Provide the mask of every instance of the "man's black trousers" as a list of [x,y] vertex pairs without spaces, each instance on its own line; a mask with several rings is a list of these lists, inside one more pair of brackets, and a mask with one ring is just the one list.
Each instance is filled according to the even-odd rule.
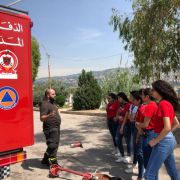
[[47,153],[49,157],[56,157],[59,145],[60,137],[60,128],[52,128],[48,130],[44,130],[44,132],[46,139],[47,148],[46,153]]

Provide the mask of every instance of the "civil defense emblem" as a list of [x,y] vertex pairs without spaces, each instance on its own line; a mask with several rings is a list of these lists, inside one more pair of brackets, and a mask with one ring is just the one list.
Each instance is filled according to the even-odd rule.
[[9,50],[2,50],[4,51],[0,51],[0,79],[16,79],[18,78],[17,73],[18,60],[16,55],[13,52]]
[[0,109],[5,110],[9,110],[15,107],[18,103],[19,97],[18,93],[14,88],[7,86],[3,87],[1,87],[0,90]]

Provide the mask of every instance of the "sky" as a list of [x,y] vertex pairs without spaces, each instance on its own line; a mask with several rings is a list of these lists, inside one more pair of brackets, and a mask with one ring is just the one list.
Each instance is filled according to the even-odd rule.
[[[121,14],[128,14],[132,13],[131,3],[130,0],[23,0],[23,1],[11,7],[13,7],[28,11],[33,22],[32,35],[36,37],[40,45],[41,57],[41,62],[38,74],[38,78],[48,76],[48,71],[47,66],[48,66],[46,54],[43,46],[45,47],[50,57],[51,76],[59,76],[68,75],[81,72],[82,69],[96,71],[112,68],[128,66],[132,65],[132,58],[131,54],[123,49],[123,43],[119,38],[117,32],[113,32],[113,27],[109,25],[110,18],[112,14],[112,8],[118,9]],[[0,4],[6,5],[16,0],[0,0]],[[121,65],[120,62],[121,56],[122,58]]]

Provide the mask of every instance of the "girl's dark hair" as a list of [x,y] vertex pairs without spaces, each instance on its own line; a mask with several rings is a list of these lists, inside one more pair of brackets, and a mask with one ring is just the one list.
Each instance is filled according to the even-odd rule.
[[130,95],[131,93],[132,97],[134,93],[138,93],[138,91],[137,91],[133,90],[135,91],[130,91]]
[[180,107],[178,100],[177,94],[176,93],[173,88],[168,82],[162,80],[158,80],[152,83],[152,85],[153,89],[158,92],[160,96],[162,96],[163,99],[169,101],[172,105],[175,111],[179,111]]
[[110,96],[112,99],[117,100],[117,95],[114,93],[109,93],[108,96]]
[[124,92],[120,92],[119,94],[118,92],[118,97],[121,97],[124,101],[129,102],[129,100]]
[[141,88],[139,91],[139,93],[141,96],[144,90],[144,88]]
[[133,98],[138,101],[140,100],[140,104],[144,103],[143,102],[142,98],[139,92],[136,92],[132,94]]
[[146,95],[144,96],[149,96],[150,100],[154,100],[154,97],[152,95],[152,89],[151,88],[147,88],[143,90],[142,94]]

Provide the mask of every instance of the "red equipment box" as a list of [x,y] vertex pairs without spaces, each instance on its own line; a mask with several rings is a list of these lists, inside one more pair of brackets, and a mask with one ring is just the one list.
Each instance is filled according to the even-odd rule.
[[17,14],[9,11],[0,10],[0,140],[0,153],[3,152],[16,149],[25,147],[33,144],[33,118],[32,83],[32,73],[31,50],[31,29],[32,23],[30,19],[27,15],[21,13]]

